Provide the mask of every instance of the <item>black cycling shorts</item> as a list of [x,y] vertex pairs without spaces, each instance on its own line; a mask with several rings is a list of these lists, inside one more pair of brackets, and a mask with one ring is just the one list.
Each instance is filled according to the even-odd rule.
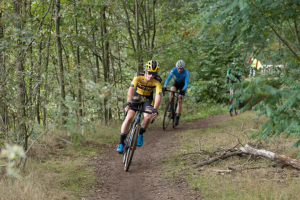
[[185,85],[184,81],[183,83],[180,83],[175,80],[174,81],[174,82],[172,86],[176,87],[176,90],[182,90]]
[[[180,83],[175,80],[174,81],[174,82],[172,86],[176,87],[176,90],[182,90],[185,85],[184,81],[183,83]],[[185,96],[185,90],[184,93],[181,95]]]
[[145,96],[141,95],[136,92],[134,92],[134,94],[132,98],[132,102],[131,107],[133,107],[138,108],[140,104],[141,106],[142,104],[142,107],[144,111],[148,110],[152,110],[153,108],[153,98],[152,94],[151,96]]

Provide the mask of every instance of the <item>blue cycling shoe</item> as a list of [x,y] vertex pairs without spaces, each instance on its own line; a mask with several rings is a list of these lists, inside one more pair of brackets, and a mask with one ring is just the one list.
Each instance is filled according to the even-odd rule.
[[116,151],[121,154],[123,153],[124,145],[123,144],[119,144],[119,145]]
[[137,146],[140,147],[143,145],[143,135],[138,134],[140,135],[138,135]]

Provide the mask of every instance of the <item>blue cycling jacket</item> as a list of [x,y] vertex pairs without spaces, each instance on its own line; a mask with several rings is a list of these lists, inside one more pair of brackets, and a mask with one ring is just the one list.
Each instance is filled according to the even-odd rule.
[[165,82],[164,86],[167,86],[173,75],[174,75],[176,81],[180,83],[185,83],[185,84],[182,90],[186,90],[188,86],[189,80],[189,71],[186,69],[184,69],[182,73],[180,73],[178,72],[176,67],[172,69],[166,81]]

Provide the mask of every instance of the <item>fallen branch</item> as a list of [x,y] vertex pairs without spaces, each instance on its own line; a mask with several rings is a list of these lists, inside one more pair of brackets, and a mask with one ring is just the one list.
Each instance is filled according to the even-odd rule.
[[[244,154],[242,153],[250,154],[246,162],[248,162],[252,155],[254,155],[266,157],[277,162],[278,163],[284,166],[286,166],[287,165],[297,169],[300,169],[300,159],[293,159],[284,155],[278,155],[270,151],[265,150],[261,149],[256,149],[251,146],[247,143],[244,148],[243,146],[239,149],[227,149],[221,153],[215,156],[203,161],[201,161],[193,165],[187,166],[188,167],[183,167],[182,170],[199,167],[201,166],[208,165],[216,161],[225,159],[232,156],[239,155]],[[247,163],[245,163],[241,166],[243,166]]]
[[267,181],[281,181],[281,179],[262,179],[260,180]]
[[220,173],[225,173],[232,172],[232,170],[214,170],[215,172]]
[[300,159],[293,159],[288,157],[284,155],[278,155],[272,152],[265,150],[260,149],[256,149],[252,147],[248,144],[245,145],[247,146],[240,148],[240,152],[241,151],[245,153],[262,156],[269,158],[279,163],[284,165],[288,165],[294,168],[299,169],[300,169]]
[[243,152],[239,150],[237,150],[233,152],[224,152],[214,157],[207,159],[209,160],[202,161],[196,164],[182,168],[184,170],[189,168],[193,168],[202,166],[210,164],[216,161],[222,159],[220,160],[225,159],[232,156],[242,154]]

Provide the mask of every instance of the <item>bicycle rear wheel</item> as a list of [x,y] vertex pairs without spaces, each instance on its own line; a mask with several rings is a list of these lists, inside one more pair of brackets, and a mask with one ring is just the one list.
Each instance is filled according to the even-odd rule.
[[[173,103],[169,102],[166,107],[163,120],[163,130],[166,130],[172,118],[172,104]],[[168,108],[171,107],[170,109]]]
[[129,146],[126,152],[126,154],[124,166],[124,170],[127,172],[129,169],[129,167],[131,163],[133,156],[135,150],[137,145],[137,140],[140,129],[140,125],[138,124],[133,128],[135,129],[134,132],[133,136],[130,143],[129,142]]

